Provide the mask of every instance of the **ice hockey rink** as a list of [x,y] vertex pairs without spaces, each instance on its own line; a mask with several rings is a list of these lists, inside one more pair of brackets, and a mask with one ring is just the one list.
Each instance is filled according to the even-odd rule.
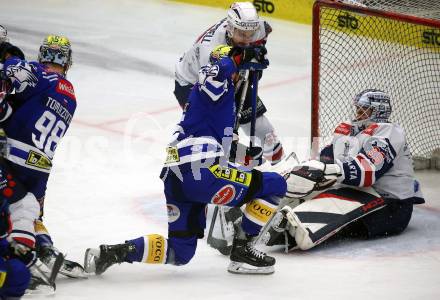
[[[180,119],[180,110],[172,92],[174,63],[204,30],[225,16],[225,10],[180,4],[163,0],[70,0],[10,1],[2,0],[0,7],[0,23],[8,28],[11,41],[22,49],[31,60],[36,59],[38,47],[45,35],[50,33],[67,35],[71,39],[73,50],[73,65],[68,77],[75,87],[78,107],[68,133],[58,147],[46,197],[45,222],[57,246],[71,259],[82,263],[85,249],[104,243],[118,243],[150,233],[167,234],[166,210],[159,173],[163,159],[163,151],[173,127]],[[262,276],[233,275],[226,271],[229,259],[208,246],[200,239],[196,255],[188,265],[182,267],[139,264],[114,266],[101,276],[91,275],[87,280],[75,280],[58,277],[56,293],[52,299],[263,299],[440,299],[440,172],[418,172],[427,203],[416,207],[409,228],[401,236],[372,240],[337,240],[306,252],[297,251],[286,254],[280,249],[269,249],[269,253],[278,259],[274,275]],[[308,158],[310,122],[311,26],[270,19],[274,30],[268,41],[270,64],[260,83],[259,93],[269,110],[268,115],[287,149],[296,151],[302,161]]]

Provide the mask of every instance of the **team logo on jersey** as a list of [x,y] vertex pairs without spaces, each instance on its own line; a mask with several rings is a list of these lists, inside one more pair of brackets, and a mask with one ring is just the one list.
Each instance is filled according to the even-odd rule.
[[17,92],[19,93],[26,89],[27,86],[34,87],[37,85],[38,81],[37,77],[33,74],[31,65],[25,62],[20,62],[19,64],[8,67],[6,71],[6,76],[11,79],[11,80],[15,87],[18,84]]
[[60,79],[57,84],[56,89],[57,92],[69,97],[70,98],[74,100],[76,100],[75,94],[74,91],[72,84],[68,81],[63,79]]
[[235,188],[233,185],[227,185],[223,187],[219,190],[219,191],[215,193],[211,200],[211,203],[219,205],[225,205],[231,202],[234,198],[236,193]]
[[168,219],[168,223],[172,223],[179,219],[180,215],[180,209],[175,205],[171,204],[167,204],[167,211]]
[[371,142],[365,144],[364,149],[366,155],[373,163],[376,167],[376,169],[380,170],[384,164],[386,161],[386,163],[390,163],[392,161],[393,157],[392,152],[388,144],[385,142],[379,139],[373,138]]
[[42,169],[49,170],[51,169],[52,165],[51,161],[48,158],[41,154],[34,151],[30,150],[28,156],[28,157],[25,163],[28,165]]

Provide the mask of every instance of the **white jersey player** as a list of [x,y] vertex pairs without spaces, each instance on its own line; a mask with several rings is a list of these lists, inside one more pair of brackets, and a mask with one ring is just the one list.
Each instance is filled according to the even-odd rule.
[[[191,48],[182,55],[175,67],[175,88],[174,93],[182,109],[187,102],[189,95],[194,85],[198,79],[198,73],[201,67],[208,64],[210,55],[214,48],[220,45],[247,47],[251,45],[265,44],[268,35],[272,30],[268,23],[260,19],[255,8],[251,2],[237,2],[232,4],[228,12],[227,18],[222,19],[199,36]],[[257,116],[255,128],[255,134],[256,140],[263,149],[263,154],[265,158],[274,163],[278,162],[283,156],[283,150],[282,146],[274,132],[274,128],[268,119],[264,115],[266,109],[260,98],[257,97]],[[248,136],[250,133],[250,122],[252,117],[251,102],[251,93],[249,88],[241,114],[240,125]],[[236,94],[241,95],[240,90]]]
[[[389,122],[391,111],[390,97],[382,91],[370,89],[362,92],[355,97],[354,104],[356,110],[355,119],[350,122],[343,122],[336,127],[332,143],[321,151],[321,162],[310,161],[302,165],[319,168],[320,163],[325,169],[324,163],[334,162],[338,167],[336,172],[340,174],[338,185],[295,207],[285,207],[279,215],[284,214],[290,222],[280,217],[272,223],[278,231],[286,224],[295,240],[294,244],[304,250],[311,248],[332,236],[342,229],[350,235],[361,235],[367,237],[374,237],[401,233],[407,226],[411,218],[413,205],[424,203],[419,184],[414,177],[412,159],[403,128],[396,124]],[[275,242],[275,230],[270,230],[265,236],[270,245]]]

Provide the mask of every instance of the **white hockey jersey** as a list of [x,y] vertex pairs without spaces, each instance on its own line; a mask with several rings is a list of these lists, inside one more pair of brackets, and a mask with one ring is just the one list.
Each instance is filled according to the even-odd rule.
[[[193,85],[197,82],[198,77],[198,73],[201,67],[208,64],[211,51],[217,46],[227,44],[227,34],[226,30],[227,22],[226,18],[220,21],[216,24],[212,26],[202,34],[198,38],[190,49],[184,53],[175,66],[175,79],[182,87],[190,84]],[[260,19],[260,25],[257,33],[255,36],[255,42],[261,40],[265,39],[267,35],[266,32],[265,22]]]
[[417,198],[415,203],[424,203],[418,182],[414,179],[413,163],[411,154],[406,139],[404,130],[399,125],[391,123],[374,123],[358,133],[354,133],[353,126],[350,122],[345,122],[340,124],[335,130],[332,143],[333,157],[336,163],[341,167],[342,173],[341,183],[353,186],[366,187],[372,186],[382,197],[387,198],[402,199]]

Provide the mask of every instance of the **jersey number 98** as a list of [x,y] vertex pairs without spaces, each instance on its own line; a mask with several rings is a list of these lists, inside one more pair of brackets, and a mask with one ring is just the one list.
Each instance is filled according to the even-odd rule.
[[61,120],[57,120],[56,116],[50,111],[45,111],[43,114],[35,124],[35,128],[39,134],[37,135],[32,132],[32,140],[37,148],[43,151],[48,157],[52,159],[54,155],[54,152],[60,139],[63,137],[66,130],[66,124]]

